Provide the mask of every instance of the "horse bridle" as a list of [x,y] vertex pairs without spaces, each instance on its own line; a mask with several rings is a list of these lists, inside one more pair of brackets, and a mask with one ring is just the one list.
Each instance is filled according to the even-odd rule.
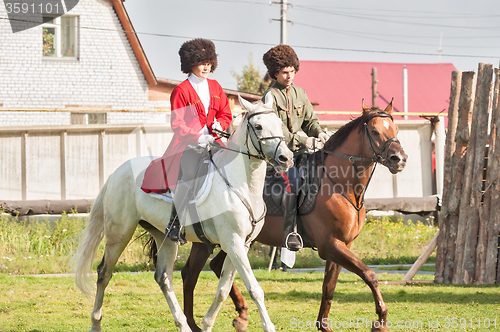
[[[248,152],[245,152],[240,150],[236,150],[226,147],[219,147],[219,148],[247,155],[249,158],[252,157],[265,161],[270,164],[271,164],[270,160],[275,159],[280,143],[285,140],[285,136],[277,136],[259,137],[256,132],[256,129],[250,123],[250,118],[257,115],[274,113],[273,109],[251,114],[246,113],[244,119],[246,118],[247,124],[247,132],[245,140],[245,145]],[[248,211],[250,216],[252,228],[251,232],[246,236],[245,243],[247,244],[253,233],[258,222],[264,219],[267,212],[267,207],[264,203],[264,210],[262,215],[258,218],[255,217],[250,204],[246,198],[233,187],[213,160],[212,150],[209,150],[209,157],[216,170],[230,190],[232,190],[241,201]],[[262,141],[278,138],[280,141],[276,147],[273,158],[266,157],[262,149]],[[253,146],[258,153],[258,155],[251,154],[248,145],[248,138],[250,135],[250,140]],[[250,128],[258,142],[259,146],[258,149],[250,134]],[[218,130],[214,130],[218,135],[229,138],[227,134]]]
[[[384,143],[377,154],[373,146],[374,141],[368,130],[367,126],[369,122],[373,119],[377,117],[387,117],[394,121],[392,116],[387,113],[378,113],[371,116],[364,122],[363,127],[363,146],[364,144],[364,136],[366,135],[368,139],[370,151],[371,151],[374,157],[373,158],[359,157],[341,154],[335,152],[327,151],[323,151],[329,154],[335,155],[343,158],[348,159],[352,162],[356,161],[363,162],[369,162],[384,163],[387,159],[390,147],[394,143],[401,143],[397,138],[391,138],[384,142]],[[387,155],[384,158],[382,155],[385,150]]]
[[[247,121],[247,131],[245,141],[245,145],[247,149],[247,152],[239,150],[232,149],[227,147],[219,147],[219,148],[247,155],[249,158],[252,157],[257,159],[266,161],[267,163],[272,164],[270,160],[275,160],[281,142],[285,141],[285,136],[277,136],[259,137],[256,132],[256,130],[249,120],[253,117],[257,115],[274,113],[274,110],[265,110],[267,111],[258,112],[250,114],[246,113],[243,119]],[[277,139],[281,140],[276,146],[273,157],[266,157],[263,151],[262,144],[263,141],[273,139]],[[214,129],[213,131],[218,135],[222,137],[228,138],[231,136],[226,133],[219,130]],[[257,154],[253,154],[248,151],[250,151],[248,143],[249,137],[253,147],[257,152]],[[258,143],[258,147],[256,144],[250,133],[254,133],[253,134]]]
[[[379,150],[379,153],[376,153],[374,147],[373,148],[374,141],[369,132],[367,125],[373,119],[377,117],[387,117],[394,121],[392,116],[387,113],[378,113],[371,116],[364,122],[363,137],[363,146],[364,144],[364,136],[367,135],[370,150],[375,158],[358,157],[341,154],[331,151],[322,150],[322,164],[324,164],[324,153],[325,153],[348,159],[353,165],[358,182],[360,183],[358,168],[354,162],[366,162],[375,163],[375,166],[372,168],[370,176],[366,185],[360,195],[360,200],[356,199],[356,205],[342,190],[341,194],[357,211],[359,220],[359,211],[364,207],[364,195],[374,173],[377,163],[383,163],[387,161],[390,147],[393,143],[401,143],[397,138],[391,138],[386,141]],[[327,172],[326,174],[327,178],[334,184],[336,184],[335,182]],[[323,170],[320,179],[322,179],[325,173],[325,168],[322,167]],[[386,151],[386,155],[385,158],[381,155]],[[364,151],[364,146],[361,150]]]
[[[383,163],[386,161],[389,153],[390,146],[394,143],[401,143],[397,138],[391,138],[386,141],[379,150],[379,153],[376,153],[373,147],[374,141],[369,132],[367,126],[370,120],[377,117],[389,117],[393,121],[394,121],[391,115],[387,113],[379,113],[373,115],[366,120],[364,124],[364,132],[368,138],[369,143],[369,147],[371,151],[374,156],[374,162]],[[385,159],[382,155],[385,149],[386,153]]]

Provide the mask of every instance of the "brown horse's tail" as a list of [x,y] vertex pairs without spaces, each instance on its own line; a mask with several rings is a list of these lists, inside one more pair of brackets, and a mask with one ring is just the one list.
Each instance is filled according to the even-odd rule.
[[88,220],[87,227],[83,230],[77,250],[70,263],[73,271],[75,271],[75,282],[78,288],[87,295],[91,295],[94,288],[91,282],[90,274],[92,273],[92,264],[97,252],[99,246],[104,236],[104,208],[103,203],[108,181],[104,185],[92,206]]

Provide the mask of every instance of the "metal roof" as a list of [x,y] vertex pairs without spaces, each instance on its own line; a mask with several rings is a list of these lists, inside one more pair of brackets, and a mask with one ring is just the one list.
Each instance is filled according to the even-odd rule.
[[[452,71],[456,70],[452,63],[393,63],[359,62],[313,61],[302,60],[300,69],[295,78],[295,83],[304,89],[312,103],[320,103],[314,108],[321,120],[342,120],[349,119],[350,115],[342,115],[322,114],[322,111],[361,112],[363,98],[367,106],[371,106],[372,94],[372,68],[377,68],[378,90],[377,105],[381,108],[385,108],[393,97],[394,115],[403,112],[403,68],[407,67],[408,85],[408,113],[436,113],[448,111]],[[410,117],[410,119],[417,119],[417,117]],[[403,119],[398,116],[394,119]]]

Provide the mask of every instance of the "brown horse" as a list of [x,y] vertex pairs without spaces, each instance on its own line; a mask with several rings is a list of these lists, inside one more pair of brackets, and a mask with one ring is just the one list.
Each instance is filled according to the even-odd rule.
[[[366,216],[363,201],[365,191],[377,162],[384,165],[394,174],[400,172],[406,164],[407,156],[397,138],[398,129],[393,120],[391,114],[393,108],[392,101],[385,110],[366,107],[363,101],[363,114],[343,126],[327,141],[322,151],[316,152],[314,157],[318,160],[320,189],[314,209],[311,213],[301,216],[304,227],[313,247],[317,248],[319,256],[326,261],[321,304],[316,326],[322,331],[331,331],[327,321],[339,273],[342,267],[356,274],[365,281],[373,293],[378,320],[372,324],[372,331],[385,331],[388,311],[378,286],[377,275],[353,253],[349,249],[354,239],[359,235]],[[205,244],[193,243],[191,253],[182,272],[184,287],[184,310],[188,323],[193,331],[200,331],[193,318],[193,295],[198,276],[209,256]],[[255,240],[266,245],[281,247],[283,243],[283,218],[267,216],[263,229]],[[234,284],[230,294],[240,315],[233,320],[233,325],[238,332],[245,331],[248,324],[247,311],[248,305]],[[222,251],[211,261],[210,265],[219,278],[226,253]]]

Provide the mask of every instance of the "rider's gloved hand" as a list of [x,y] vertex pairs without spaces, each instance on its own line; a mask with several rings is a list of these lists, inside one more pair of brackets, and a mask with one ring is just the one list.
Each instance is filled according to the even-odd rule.
[[201,135],[198,139],[198,145],[199,145],[204,148],[209,144],[210,144],[214,143],[215,139],[213,136],[209,135]]
[[326,141],[330,138],[329,137],[326,133],[322,132],[320,133],[319,133],[318,137],[323,144],[327,142]]
[[216,130],[223,131],[223,130],[220,124],[217,120],[218,119],[214,119],[214,123],[212,125],[212,130]]
[[313,150],[315,146],[315,141],[314,143],[315,139],[314,137],[308,137],[305,144],[306,146],[309,150]]

